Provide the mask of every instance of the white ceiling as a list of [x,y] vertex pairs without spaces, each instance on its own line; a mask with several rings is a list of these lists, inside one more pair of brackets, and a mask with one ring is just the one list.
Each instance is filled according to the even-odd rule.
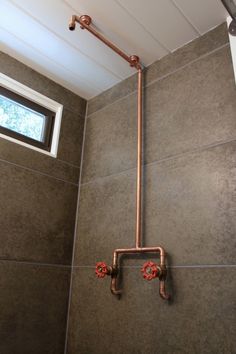
[[227,13],[219,0],[83,0],[0,0],[0,49],[41,73],[88,100],[136,72],[127,63],[94,37],[86,30],[82,31],[78,25],[74,32],[68,31],[68,21],[72,14],[82,15],[87,14],[91,16],[97,29],[129,55],[134,54],[138,55],[145,66],[150,64],[220,24],[226,19]]

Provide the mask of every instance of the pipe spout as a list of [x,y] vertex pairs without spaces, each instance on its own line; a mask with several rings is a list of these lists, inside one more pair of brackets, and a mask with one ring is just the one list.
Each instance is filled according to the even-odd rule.
[[74,31],[76,27],[76,18],[77,16],[76,15],[72,15],[69,23],[69,30]]
[[170,298],[170,295],[166,293],[165,284],[165,280],[160,280],[159,285],[159,293],[162,299],[167,300],[171,299]]
[[111,279],[111,285],[110,289],[112,294],[115,295],[121,295],[122,291],[117,289],[117,276],[113,277]]

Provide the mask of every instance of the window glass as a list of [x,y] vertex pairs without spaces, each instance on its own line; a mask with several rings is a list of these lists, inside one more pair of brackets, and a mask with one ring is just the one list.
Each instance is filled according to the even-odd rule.
[[6,128],[19,133],[35,140],[43,142],[44,140],[45,119],[44,115],[34,111],[10,99],[0,95],[0,125]]

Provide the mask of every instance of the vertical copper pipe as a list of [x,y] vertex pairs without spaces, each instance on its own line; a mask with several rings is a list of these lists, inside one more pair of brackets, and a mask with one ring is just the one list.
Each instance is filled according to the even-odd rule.
[[138,130],[137,137],[137,185],[136,190],[137,188],[136,195],[136,248],[140,248],[141,247],[141,243],[142,221],[142,70],[141,66],[138,70],[138,123],[137,132]]

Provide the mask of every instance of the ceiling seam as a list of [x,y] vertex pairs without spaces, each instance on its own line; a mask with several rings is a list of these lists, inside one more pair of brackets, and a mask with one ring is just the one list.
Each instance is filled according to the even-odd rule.
[[[40,56],[42,56],[44,57],[55,65],[57,65],[60,69],[60,67],[67,71],[69,73],[74,76],[75,75],[82,81],[86,83],[89,88],[93,88],[94,86],[95,85],[88,84],[86,78],[86,82],[85,81],[85,79],[84,79],[68,69],[61,64],[55,61],[49,57],[44,54],[41,53],[41,51],[35,48],[21,39],[11,32],[7,30],[1,26],[0,25],[0,29],[8,33],[15,38],[20,42],[21,42],[28,47],[34,51],[40,54]],[[100,88],[95,87],[98,91],[102,89],[98,89]]]
[[164,45],[159,39],[152,35],[152,34],[137,18],[133,15],[131,13],[128,9],[119,2],[119,0],[112,0],[114,1],[131,17],[132,17],[139,26],[143,28],[148,35],[159,45],[166,51],[168,52],[166,53],[171,53],[171,49]]
[[179,11],[179,12],[192,28],[198,36],[201,36],[201,32],[200,31],[192,22],[185,13],[183,9],[177,4],[175,0],[170,0],[175,8]]
[[[79,53],[88,58],[92,61],[97,65],[105,70],[110,74],[114,76],[116,79],[123,80],[124,78],[115,73],[98,62],[92,58],[87,54],[78,49],[78,48],[68,41],[52,30],[45,25],[31,14],[29,13],[24,9],[20,6],[13,1],[15,0],[8,0],[11,4],[17,8],[28,16],[43,27],[48,31],[52,33],[58,38],[74,49]],[[69,7],[67,3],[66,3],[68,7]]]

